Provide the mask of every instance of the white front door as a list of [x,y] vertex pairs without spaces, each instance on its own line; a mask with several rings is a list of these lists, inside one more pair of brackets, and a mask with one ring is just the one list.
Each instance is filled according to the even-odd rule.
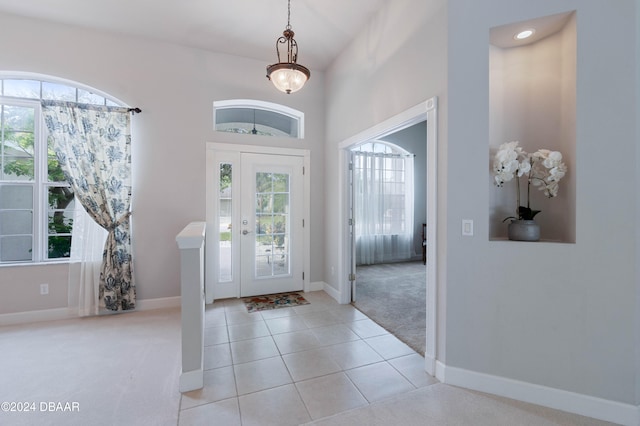
[[249,296],[303,290],[303,263],[302,252],[303,230],[303,184],[302,179],[303,157],[275,155],[266,155],[243,153],[241,161],[241,210],[240,215],[241,243],[241,296]]
[[306,157],[301,155],[247,152],[212,148],[208,150],[207,171],[207,192],[206,301],[210,304],[214,299],[260,295],[304,290],[304,266],[308,260],[304,223],[305,211],[305,189],[307,185],[303,171]]

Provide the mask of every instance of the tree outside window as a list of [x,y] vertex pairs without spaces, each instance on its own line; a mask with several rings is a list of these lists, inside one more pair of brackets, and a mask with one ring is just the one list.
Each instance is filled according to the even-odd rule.
[[45,132],[40,132],[40,99],[50,99],[111,106],[122,104],[92,91],[63,83],[28,78],[2,77],[8,73],[0,73],[0,263],[33,262],[69,258],[71,253],[71,246],[75,200],[73,191],[67,183],[62,169],[51,144],[46,139]]

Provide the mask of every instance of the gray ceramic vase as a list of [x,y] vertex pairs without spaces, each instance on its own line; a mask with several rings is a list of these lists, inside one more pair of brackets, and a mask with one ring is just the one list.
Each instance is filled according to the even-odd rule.
[[538,241],[540,238],[540,229],[538,224],[533,220],[512,220],[508,226],[508,236],[509,240],[520,241]]

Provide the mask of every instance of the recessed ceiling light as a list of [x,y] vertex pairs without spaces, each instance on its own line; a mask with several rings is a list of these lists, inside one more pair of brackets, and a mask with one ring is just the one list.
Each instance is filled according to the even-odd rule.
[[526,29],[516,34],[514,37],[517,40],[522,40],[530,37],[535,33],[535,29]]

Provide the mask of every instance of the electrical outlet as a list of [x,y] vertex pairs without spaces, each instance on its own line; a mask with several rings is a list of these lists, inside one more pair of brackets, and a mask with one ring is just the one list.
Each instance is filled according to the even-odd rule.
[[48,283],[43,283],[45,284],[40,284],[40,294],[43,295],[47,295],[49,292],[49,287]]

